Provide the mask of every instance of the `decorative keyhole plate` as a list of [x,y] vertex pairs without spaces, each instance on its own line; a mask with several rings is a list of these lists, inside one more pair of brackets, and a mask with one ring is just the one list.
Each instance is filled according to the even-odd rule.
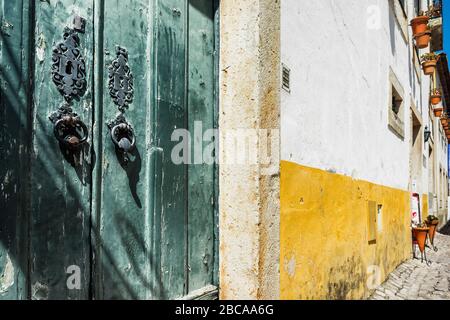
[[117,49],[117,57],[112,63],[109,67],[109,80],[108,84],[109,92],[114,102],[119,108],[120,112],[124,112],[133,101],[133,95],[134,91],[133,84],[133,77],[130,68],[128,64],[128,54],[127,50],[118,46]]
[[80,97],[86,87],[86,68],[85,61],[81,53],[80,46],[80,40],[75,30],[68,28],[64,29],[64,41],[58,43],[53,49],[52,62],[52,78],[59,91],[67,101]]

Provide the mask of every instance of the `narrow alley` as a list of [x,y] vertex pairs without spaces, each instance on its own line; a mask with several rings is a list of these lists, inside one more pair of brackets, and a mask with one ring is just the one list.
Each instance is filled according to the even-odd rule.
[[428,247],[426,251],[430,265],[428,266],[425,262],[421,262],[420,258],[412,259],[402,264],[389,276],[388,280],[377,289],[369,300],[450,300],[450,223],[444,228],[436,235],[435,244],[438,248],[437,252]]

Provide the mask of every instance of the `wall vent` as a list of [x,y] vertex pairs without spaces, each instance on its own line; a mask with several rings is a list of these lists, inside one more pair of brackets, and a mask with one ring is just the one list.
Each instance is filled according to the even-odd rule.
[[282,87],[285,91],[289,93],[291,92],[290,81],[290,70],[286,65],[282,64]]

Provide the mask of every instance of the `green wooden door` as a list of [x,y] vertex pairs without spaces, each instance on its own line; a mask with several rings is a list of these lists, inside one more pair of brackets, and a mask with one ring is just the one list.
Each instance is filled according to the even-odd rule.
[[[216,127],[217,2],[209,0],[123,0],[119,1],[77,0],[42,1],[2,0],[0,4],[1,33],[0,138],[2,163],[7,164],[0,168],[0,299],[166,299],[214,293],[217,282],[217,189],[216,164],[198,158],[198,150],[211,145],[211,141],[203,140],[203,132]],[[65,100],[52,80],[53,48],[62,41],[65,27],[75,28],[74,18],[78,16],[85,19],[85,30],[78,30],[79,52],[84,60],[86,85],[79,95],[70,100]],[[113,143],[108,125],[118,115],[118,107],[109,93],[110,67],[117,58],[117,47],[127,51],[127,64],[132,74],[134,90],[125,117],[134,130],[137,146],[125,156]],[[56,141],[50,116],[66,101],[90,131],[88,141],[80,148],[69,150]],[[179,143],[174,132],[184,128],[190,132],[191,148],[183,149],[194,164],[174,163],[173,150]],[[73,79],[79,60],[63,68]],[[199,129],[200,135],[194,135],[194,128]]]

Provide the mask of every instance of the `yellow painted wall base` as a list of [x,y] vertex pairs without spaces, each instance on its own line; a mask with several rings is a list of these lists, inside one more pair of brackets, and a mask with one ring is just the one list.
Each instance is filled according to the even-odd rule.
[[[410,193],[408,192],[353,179],[348,177],[302,166],[284,160],[281,165],[281,258],[281,299],[361,299],[369,296],[378,281],[384,281],[387,275],[411,255],[410,206]],[[376,244],[369,244],[368,233],[368,201],[373,201],[382,206],[381,220],[378,222]]]

